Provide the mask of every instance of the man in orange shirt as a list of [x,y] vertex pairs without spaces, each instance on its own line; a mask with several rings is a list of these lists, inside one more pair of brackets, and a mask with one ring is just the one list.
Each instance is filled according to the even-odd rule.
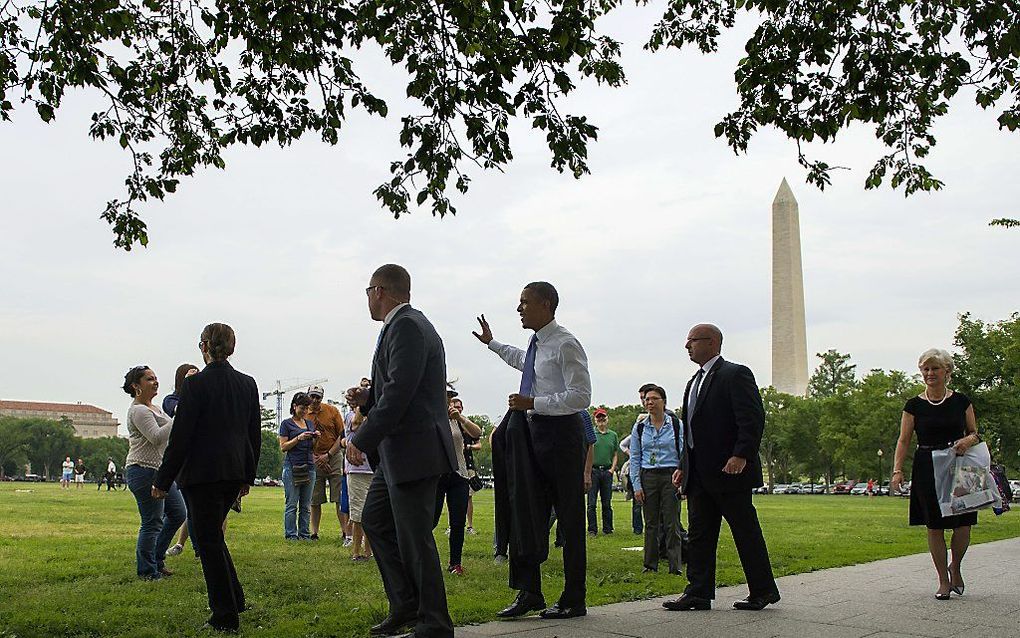
[[313,458],[316,468],[316,475],[311,504],[311,539],[317,540],[322,511],[322,504],[326,502],[326,486],[329,485],[329,502],[335,503],[343,541],[347,544],[348,515],[344,506],[343,481],[344,455],[341,450],[344,446],[344,422],[340,412],[335,406],[322,403],[324,393],[321,386],[312,386],[307,390],[312,402],[307,416],[314,421],[316,430],[320,435],[316,437],[313,449]]

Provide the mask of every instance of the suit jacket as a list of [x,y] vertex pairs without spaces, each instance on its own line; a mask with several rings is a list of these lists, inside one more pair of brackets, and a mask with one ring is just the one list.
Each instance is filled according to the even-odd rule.
[[[683,491],[685,492],[692,473],[696,473],[700,483],[707,491],[728,492],[747,490],[764,485],[759,453],[765,418],[761,397],[752,372],[746,366],[726,361],[720,357],[703,378],[693,414],[688,411],[688,396],[694,377],[688,383],[684,392],[683,417],[685,428]],[[739,475],[723,474],[722,469],[731,455],[747,459],[747,465]],[[687,444],[693,436],[694,449]]]
[[261,408],[256,382],[252,377],[237,371],[226,361],[213,361],[200,372],[184,380],[168,444],[154,482],[155,486],[166,491],[174,480],[182,487],[224,481],[235,481],[250,484],[254,482],[261,449]]
[[441,338],[427,318],[419,310],[406,306],[397,312],[383,331],[372,365],[372,392],[364,411],[366,419],[353,436],[354,445],[366,454],[373,468],[382,467],[388,481],[395,483],[408,482],[455,471],[458,466],[450,429],[446,388],[445,352]]

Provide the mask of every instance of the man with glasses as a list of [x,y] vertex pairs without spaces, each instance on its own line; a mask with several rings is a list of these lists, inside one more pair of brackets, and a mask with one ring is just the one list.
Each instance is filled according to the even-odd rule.
[[752,372],[746,366],[726,361],[721,356],[722,333],[715,325],[699,324],[691,328],[685,345],[691,360],[700,367],[687,385],[683,409],[684,433],[684,457],[682,467],[674,473],[673,483],[687,495],[690,526],[690,552],[687,574],[689,584],[680,598],[662,603],[666,609],[677,611],[708,610],[715,595],[716,554],[722,518],[729,524],[748,585],[749,597],[732,605],[739,610],[759,610],[781,599],[771,568],[767,549],[752,498],[752,489],[764,485],[759,450],[765,422],[762,400]]
[[377,339],[371,374],[371,389],[352,388],[347,391],[347,402],[360,407],[366,418],[347,443],[347,462],[361,466],[367,456],[375,472],[366,496],[361,523],[373,550],[389,604],[389,613],[383,621],[369,630],[373,636],[395,634],[413,624],[415,636],[434,638],[454,638],[454,629],[448,610],[443,574],[433,533],[436,495],[440,476],[452,472],[457,466],[450,427],[446,387],[445,350],[440,336],[422,312],[410,306],[411,275],[400,265],[386,264],[375,270],[366,289],[370,318],[383,324]]
[[592,536],[596,536],[598,531],[596,511],[597,501],[601,499],[602,509],[602,528],[604,534],[612,534],[614,530],[612,504],[612,489],[615,472],[617,468],[619,448],[619,435],[608,427],[608,414],[604,408],[597,408],[594,413],[596,432],[596,440],[594,445],[591,487],[588,493],[587,519],[588,533]]

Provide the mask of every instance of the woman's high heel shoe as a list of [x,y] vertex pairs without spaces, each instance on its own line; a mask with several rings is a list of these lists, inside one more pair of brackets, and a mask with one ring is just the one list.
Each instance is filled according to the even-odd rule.
[[950,600],[951,596],[951,593],[946,592],[948,593],[941,594],[943,593],[935,593],[935,599],[940,600]]
[[956,585],[952,584],[952,565],[950,565],[948,570],[949,574],[950,585],[952,592],[960,596],[964,595],[965,588],[965,584]]

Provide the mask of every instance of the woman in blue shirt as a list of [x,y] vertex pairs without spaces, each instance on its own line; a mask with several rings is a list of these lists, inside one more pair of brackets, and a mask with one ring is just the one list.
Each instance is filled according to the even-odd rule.
[[677,530],[678,514],[677,490],[672,483],[672,475],[680,467],[680,454],[683,446],[681,425],[676,417],[665,411],[666,393],[662,387],[647,389],[644,399],[644,406],[648,414],[647,418],[638,421],[632,430],[630,448],[630,476],[634,491],[634,499],[643,505],[644,521],[644,572],[658,572],[659,546],[657,535],[661,521],[666,539],[666,556],[671,574],[681,574],[680,538]]
[[284,529],[285,538],[289,540],[311,540],[309,529],[311,500],[315,477],[315,469],[312,457],[313,439],[318,433],[305,417],[312,400],[305,392],[297,392],[292,399],[290,410],[292,417],[282,422],[279,431],[280,448],[285,454],[283,473],[285,492]]

